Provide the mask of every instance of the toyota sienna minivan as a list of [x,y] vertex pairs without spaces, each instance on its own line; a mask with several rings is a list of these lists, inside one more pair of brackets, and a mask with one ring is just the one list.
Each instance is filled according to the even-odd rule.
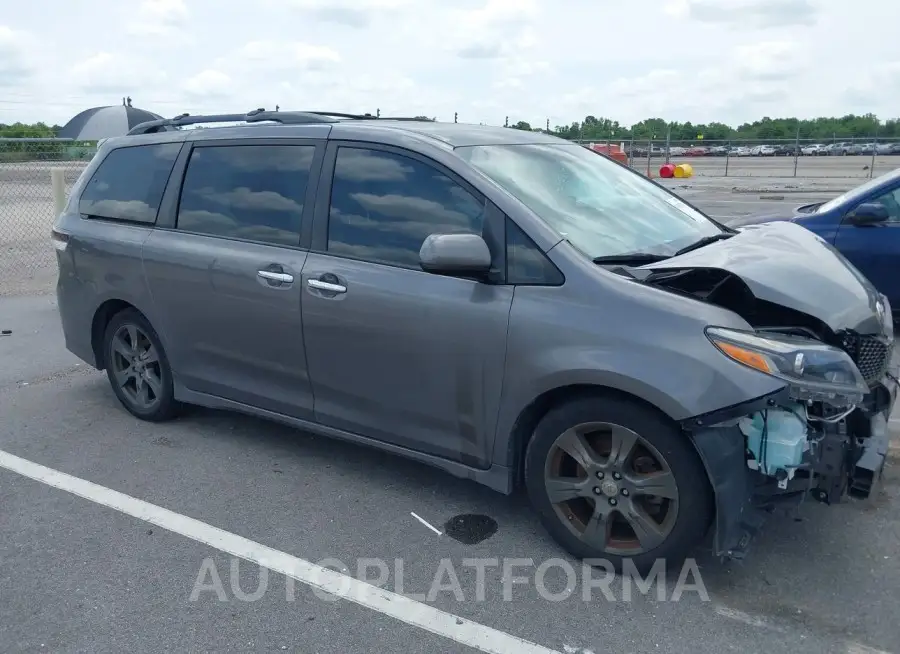
[[659,558],[677,562],[707,538],[717,556],[742,557],[769,510],[810,496],[825,503],[871,494],[883,470],[887,448],[887,418],[897,394],[891,306],[864,277],[825,241],[797,224],[782,222],[732,230],[633,170],[577,144],[537,132],[411,119],[258,110],[245,115],[187,116],[147,123],[103,143],[75,185],[52,233],[59,267],[58,304],[68,350],[105,373],[123,408],[144,421],[171,420],[186,404],[238,411],[410,457],[507,494],[523,487],[548,532],[569,554],[647,569]]

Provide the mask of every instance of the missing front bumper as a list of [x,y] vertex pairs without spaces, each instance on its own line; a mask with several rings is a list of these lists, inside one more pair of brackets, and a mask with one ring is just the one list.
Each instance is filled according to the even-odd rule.
[[733,419],[738,415],[757,410],[761,406],[777,406],[781,397],[762,398],[742,407],[733,407],[717,416],[707,416],[687,422],[682,426],[689,432],[705,466],[715,496],[716,516],[713,528],[713,552],[716,556],[738,560],[745,556],[753,539],[776,507],[788,502],[796,508],[807,494],[827,504],[837,503],[847,496],[863,500],[875,493],[883,474],[889,446],[888,417],[897,397],[897,385],[891,382],[884,386],[888,393],[871,412],[858,411],[852,420],[838,424],[824,425],[818,437],[817,445],[804,473],[781,486],[773,479],[748,468],[745,437]]

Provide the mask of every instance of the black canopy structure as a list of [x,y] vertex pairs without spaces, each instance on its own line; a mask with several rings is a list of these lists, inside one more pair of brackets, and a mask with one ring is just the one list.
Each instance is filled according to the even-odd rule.
[[77,140],[92,141],[118,136],[126,135],[131,128],[143,122],[162,119],[157,114],[131,106],[130,97],[120,105],[97,107],[85,110],[76,115],[60,130],[58,137]]

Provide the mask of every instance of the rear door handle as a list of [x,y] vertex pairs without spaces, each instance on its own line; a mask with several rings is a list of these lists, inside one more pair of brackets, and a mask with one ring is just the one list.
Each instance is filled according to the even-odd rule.
[[287,273],[270,271],[271,270],[259,270],[257,274],[261,278],[269,281],[289,284],[293,282],[293,276]]
[[307,283],[309,287],[318,290],[333,293],[344,293],[347,291],[347,287],[341,284],[332,283],[316,279],[308,279]]

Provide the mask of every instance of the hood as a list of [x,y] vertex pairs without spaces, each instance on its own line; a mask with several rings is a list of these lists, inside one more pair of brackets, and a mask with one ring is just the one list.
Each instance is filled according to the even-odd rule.
[[[880,334],[883,328],[877,306],[881,296],[860,272],[829,244],[806,228],[788,221],[771,221],[767,223],[745,227],[733,237],[666,260],[641,266],[641,270],[657,272],[695,270],[718,271],[737,276],[756,299],[808,315],[827,325],[833,332],[849,328],[861,333]],[[653,276],[644,281],[653,283]]]
[[727,221],[728,226],[735,228],[750,225],[776,222],[795,221],[800,218],[811,215],[815,209],[820,203],[797,206],[791,209],[771,213],[767,212],[761,213],[756,213],[735,218]]

